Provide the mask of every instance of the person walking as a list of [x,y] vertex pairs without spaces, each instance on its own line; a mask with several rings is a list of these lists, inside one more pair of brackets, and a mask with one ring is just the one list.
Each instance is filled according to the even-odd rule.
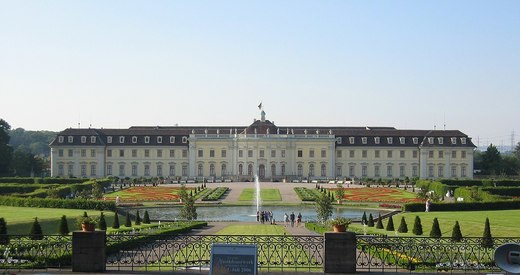
[[293,211],[290,215],[290,219],[291,227],[294,227],[295,217],[295,215]]
[[297,217],[297,227],[299,227],[301,223],[302,219],[302,215],[300,212]]
[[284,222],[284,225],[286,228],[289,222],[289,216],[286,212],[284,215],[284,220],[283,218]]

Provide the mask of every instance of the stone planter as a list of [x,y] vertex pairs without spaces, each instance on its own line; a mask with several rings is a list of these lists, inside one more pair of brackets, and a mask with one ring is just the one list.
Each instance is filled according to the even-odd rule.
[[346,232],[346,226],[344,225],[333,225],[333,231],[336,232]]
[[82,223],[82,231],[86,232],[90,232],[95,231],[95,224],[89,223]]

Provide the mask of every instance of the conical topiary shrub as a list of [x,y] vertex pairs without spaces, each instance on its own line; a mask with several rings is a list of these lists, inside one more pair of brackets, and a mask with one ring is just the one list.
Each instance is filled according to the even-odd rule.
[[132,223],[131,219],[130,214],[128,211],[126,214],[125,222],[124,226],[127,227],[132,227]]
[[487,248],[493,248],[494,244],[494,242],[491,234],[489,218],[486,218],[484,231],[482,241],[482,247]]
[[362,224],[365,225],[366,225],[368,221],[367,222],[367,217],[366,212],[364,212],[362,218]]
[[387,231],[395,231],[393,220],[392,216],[389,216],[387,223],[386,230]]
[[149,215],[147,210],[146,209],[144,215],[143,220],[143,224],[150,224],[150,220]]
[[105,213],[101,212],[99,220],[98,227],[101,230],[106,230],[107,228],[107,226],[104,214]]
[[117,211],[116,210],[113,223],[112,228],[115,229],[119,229],[120,227],[120,225]]
[[135,225],[139,225],[141,224],[141,220],[140,216],[139,211],[136,211]]
[[454,226],[452,231],[451,240],[454,242],[460,242],[462,239],[462,235],[458,221],[457,220]]
[[63,235],[68,235],[70,233],[67,220],[65,215],[63,215],[60,220],[60,222],[58,228],[58,234]]
[[372,215],[370,212],[369,216],[368,221],[367,223],[368,227],[374,227],[374,220]]
[[423,234],[423,231],[421,221],[419,216],[416,216],[414,223],[413,229],[412,231],[414,235],[419,235],[419,236]]
[[442,235],[438,221],[438,219],[436,218],[434,218],[431,231],[430,233],[430,237],[434,238],[438,238],[442,237]]
[[378,214],[378,220],[376,226],[377,229],[384,229],[382,222],[382,219],[380,214]]
[[29,234],[31,239],[34,240],[42,240],[43,238],[43,234],[42,229],[38,221],[37,217],[35,217],[35,219],[31,227]]
[[0,218],[0,245],[5,245],[9,244],[9,237],[7,234],[7,224],[4,218]]
[[406,222],[404,217],[401,217],[400,226],[399,224],[398,232],[401,233],[407,233],[408,231],[407,223]]

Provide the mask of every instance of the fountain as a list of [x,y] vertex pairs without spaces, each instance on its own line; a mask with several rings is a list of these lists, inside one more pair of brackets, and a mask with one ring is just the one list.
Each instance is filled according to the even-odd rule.
[[260,196],[260,185],[258,175],[255,175],[255,183],[256,191],[255,196],[256,194],[256,207],[257,213],[260,209],[260,205],[261,201]]

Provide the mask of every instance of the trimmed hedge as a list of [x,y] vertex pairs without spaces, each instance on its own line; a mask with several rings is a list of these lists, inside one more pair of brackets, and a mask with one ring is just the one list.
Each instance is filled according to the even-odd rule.
[[459,180],[445,179],[441,179],[440,182],[447,185],[452,186],[468,187],[473,186],[492,187],[496,186],[507,187],[520,187],[520,180],[507,180],[503,179],[495,180],[490,179],[478,180]]
[[116,206],[115,202],[105,201],[92,200],[76,199],[53,199],[31,198],[20,198],[9,196],[0,196],[0,205],[8,206],[23,207],[51,208],[59,208],[82,209],[107,210],[114,211],[116,210]]
[[[483,202],[447,203],[432,203],[430,207],[430,211],[465,211],[488,210],[499,210],[520,209],[520,200],[513,200],[509,201],[505,201]],[[425,212],[425,203],[408,203],[403,206],[403,210],[407,212]]]
[[315,193],[307,188],[303,187],[295,187],[294,189],[298,196],[302,201],[314,201],[316,200],[316,196]]
[[200,200],[204,201],[215,201],[219,199],[227,192],[229,188],[227,187],[218,187],[214,189],[211,192],[204,196],[205,197]]
[[515,196],[520,196],[520,187],[494,187],[492,188],[488,187],[484,187],[486,188],[482,188],[482,190],[489,193],[493,195],[508,196],[508,197]]
[[85,178],[45,178],[11,177],[1,177],[0,179],[0,183],[10,183],[33,184],[72,184],[83,183],[90,180],[91,179]]
[[487,192],[484,192],[481,187],[461,187],[456,189],[454,193],[454,197],[463,197],[465,202],[475,202],[475,197],[482,201],[487,202],[498,201],[502,199],[499,196],[493,195]]
[[428,191],[434,191],[435,194],[439,196],[444,196],[450,188],[447,184],[443,184],[442,182],[438,181],[422,180],[418,180],[416,184],[417,187],[422,188],[428,188],[427,192]]

